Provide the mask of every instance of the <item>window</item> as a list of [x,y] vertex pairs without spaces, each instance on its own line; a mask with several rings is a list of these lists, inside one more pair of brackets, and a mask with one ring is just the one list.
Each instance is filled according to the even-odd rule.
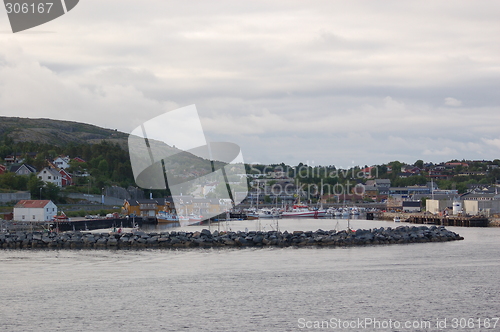
[[51,178],[51,176],[48,176],[49,181]]
[[22,215],[22,219],[24,220],[25,219],[25,215]]
[[33,217],[33,220],[35,220],[35,215],[31,216]]

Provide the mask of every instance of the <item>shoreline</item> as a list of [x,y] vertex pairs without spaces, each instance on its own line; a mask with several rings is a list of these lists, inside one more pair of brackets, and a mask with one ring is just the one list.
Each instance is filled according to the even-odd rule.
[[395,228],[383,227],[366,230],[360,229],[356,230],[328,231],[321,230],[285,232],[275,231],[221,232],[217,231],[211,232],[206,229],[194,232],[155,232],[147,233],[140,231],[130,233],[100,233],[78,232],[52,233],[42,232],[20,232],[0,234],[0,248],[7,249],[30,249],[35,248],[46,249],[119,249],[142,248],[197,248],[264,247],[337,247],[434,242],[445,242],[465,239],[456,233],[448,230],[442,226],[400,226]]

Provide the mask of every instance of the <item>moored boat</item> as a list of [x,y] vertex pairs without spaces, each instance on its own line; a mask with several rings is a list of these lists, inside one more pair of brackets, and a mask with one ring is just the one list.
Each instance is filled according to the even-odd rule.
[[178,223],[179,221],[179,220],[178,216],[169,212],[165,211],[159,211],[156,216],[158,223]]
[[257,213],[258,217],[261,218],[279,218],[280,216],[280,211],[277,209],[261,208],[263,209],[258,210]]
[[326,210],[315,210],[309,209],[308,205],[303,205],[295,204],[290,211],[286,211],[282,213],[283,218],[284,217],[304,217],[315,218],[324,217],[326,214]]

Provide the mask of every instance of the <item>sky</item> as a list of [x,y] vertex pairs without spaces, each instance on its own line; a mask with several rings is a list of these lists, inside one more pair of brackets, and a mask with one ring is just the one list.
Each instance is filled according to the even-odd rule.
[[278,163],[344,167],[380,164],[396,160],[410,164],[418,160],[438,162],[456,159],[498,159],[500,153],[500,2],[494,1],[234,1],[100,0],[80,0],[79,4],[66,15],[40,26],[13,35],[5,9],[0,10],[0,115],[78,121],[129,133],[143,123],[166,112],[195,104],[207,139],[239,144],[246,163]]

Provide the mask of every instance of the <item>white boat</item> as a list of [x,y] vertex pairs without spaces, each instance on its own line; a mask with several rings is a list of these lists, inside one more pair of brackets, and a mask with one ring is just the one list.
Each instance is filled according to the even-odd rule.
[[326,213],[332,217],[340,217],[342,215],[342,211],[341,213],[338,209],[331,207],[327,209]]
[[354,207],[350,209],[350,215],[359,215],[360,213],[358,208],[356,207]]
[[263,208],[257,211],[258,218],[278,218],[280,217],[280,213],[279,210],[272,208],[274,209],[265,208]]
[[395,216],[393,219],[394,222],[401,222],[401,220],[399,216]]
[[282,217],[304,217],[315,218],[322,217],[326,216],[326,210],[313,210],[309,209],[309,207],[305,205],[300,205],[296,204],[298,205],[294,205],[290,211],[286,211],[282,213]]

